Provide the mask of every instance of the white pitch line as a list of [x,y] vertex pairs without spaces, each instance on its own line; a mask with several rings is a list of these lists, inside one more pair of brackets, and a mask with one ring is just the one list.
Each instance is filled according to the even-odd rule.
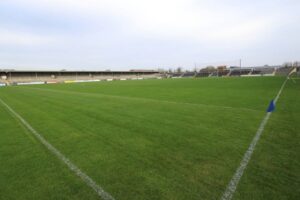
[[[232,178],[227,186],[227,187],[221,198],[221,200],[231,200],[236,190],[238,184],[249,162],[254,151],[256,145],[259,140],[261,135],[264,130],[264,128],[268,121],[270,117],[272,112],[267,112],[258,129],[249,147],[244,155],[244,156],[240,164]],[[279,98],[284,87],[288,79],[286,79],[282,85],[275,98],[274,103],[275,105]]]
[[0,98],[0,102],[17,118],[21,121],[21,122],[38,140],[52,153],[60,160],[65,164],[67,165],[69,169],[75,173],[78,176],[90,187],[103,199],[106,200],[114,200],[114,199],[109,193],[105,192],[101,186],[97,185],[97,183],[91,178],[86,174],[78,167],[74,164],[65,156],[58,150],[52,145],[41,135],[22,117],[9,106]]

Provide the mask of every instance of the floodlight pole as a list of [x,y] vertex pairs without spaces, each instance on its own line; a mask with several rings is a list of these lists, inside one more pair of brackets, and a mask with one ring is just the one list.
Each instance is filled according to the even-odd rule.
[[240,77],[241,75],[241,62],[242,62],[240,58],[239,60],[240,72]]

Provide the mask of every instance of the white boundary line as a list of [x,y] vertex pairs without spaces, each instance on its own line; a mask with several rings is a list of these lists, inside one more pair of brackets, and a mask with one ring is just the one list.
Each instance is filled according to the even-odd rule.
[[21,121],[24,126],[39,140],[44,146],[60,160],[65,164],[66,164],[68,168],[72,171],[78,176],[90,187],[102,198],[105,200],[114,200],[114,198],[108,193],[103,190],[101,186],[97,185],[97,183],[91,178],[86,174],[78,167],[74,164],[65,156],[58,150],[53,146],[41,135],[22,117],[17,113],[0,98],[0,102],[17,118]]
[[[267,112],[258,129],[249,147],[244,155],[244,156],[240,164],[232,178],[227,186],[227,187],[221,198],[221,200],[231,200],[236,190],[238,184],[250,160],[256,145],[259,140],[261,135],[264,130],[264,128],[268,121],[270,117],[272,112]],[[288,79],[286,78],[280,89],[277,94],[276,99],[275,97],[274,103],[275,105],[279,98],[284,87]]]

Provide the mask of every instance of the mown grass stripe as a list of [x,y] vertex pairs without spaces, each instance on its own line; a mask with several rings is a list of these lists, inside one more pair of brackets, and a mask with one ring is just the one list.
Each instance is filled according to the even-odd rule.
[[67,165],[67,167],[83,180],[86,184],[94,190],[98,195],[99,196],[105,200],[114,200],[114,199],[109,193],[105,192],[103,188],[100,186],[91,178],[86,174],[78,167],[73,163],[64,155],[57,149],[51,144],[41,135],[21,116],[16,112],[0,98],[0,100],[1,104],[9,110],[11,114],[13,114],[16,118],[20,120],[20,121],[37,139],[52,153],[60,160]]
[[46,91],[59,93],[70,94],[77,95],[75,94],[81,95],[96,96],[100,96],[113,98],[129,100],[144,101],[154,102],[159,103],[166,103],[171,104],[186,105],[202,107],[211,107],[224,109],[228,109],[241,110],[249,111],[262,112],[260,111],[255,109],[240,107],[223,106],[207,104],[194,103],[184,102],[173,101],[163,100],[152,99],[148,98],[136,97],[122,96],[118,95],[114,95],[99,93],[93,93],[79,92],[63,90],[48,89],[36,87],[22,87],[22,88],[38,90],[42,91]]

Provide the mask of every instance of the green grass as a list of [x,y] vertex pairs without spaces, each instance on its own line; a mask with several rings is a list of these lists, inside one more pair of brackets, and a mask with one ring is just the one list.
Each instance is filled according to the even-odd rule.
[[289,80],[278,102],[278,106],[266,126],[265,130],[248,167],[247,173],[245,173],[236,195],[236,199],[244,199],[248,198],[255,199],[300,199],[300,122],[300,78],[294,82]]
[[[284,79],[279,77],[250,78],[184,79],[130,81],[50,85],[19,86],[0,88],[0,98],[29,122],[36,130],[116,199],[219,199],[239,164],[265,114],[269,101],[275,97]],[[87,186],[31,135],[4,107],[0,105],[0,123],[1,127],[0,138],[0,198],[7,199],[98,199],[95,193]],[[273,199],[277,197],[292,199],[299,197],[299,133],[300,127],[296,124],[300,113],[298,104],[300,81],[294,83],[289,81],[278,103],[276,112],[272,115],[267,127],[234,197],[240,199]]]

